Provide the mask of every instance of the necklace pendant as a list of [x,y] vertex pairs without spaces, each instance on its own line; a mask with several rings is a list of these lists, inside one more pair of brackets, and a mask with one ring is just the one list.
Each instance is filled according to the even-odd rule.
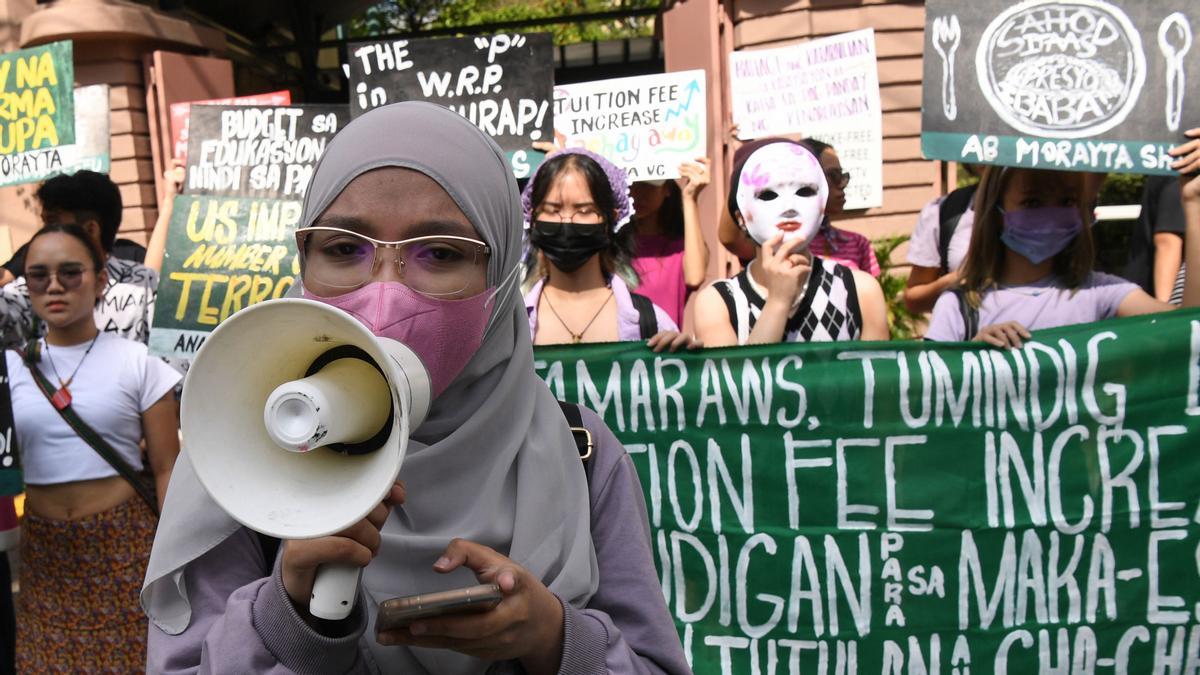
[[55,409],[61,411],[70,405],[72,401],[72,397],[69,390],[66,386],[63,386],[54,393],[50,400]]
[[573,333],[572,338],[572,343],[575,344],[580,344],[582,341],[582,335],[574,335]]

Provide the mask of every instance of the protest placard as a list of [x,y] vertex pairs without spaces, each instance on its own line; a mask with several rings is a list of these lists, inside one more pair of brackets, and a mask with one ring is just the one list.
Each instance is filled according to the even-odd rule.
[[15,443],[13,414],[12,410],[6,359],[0,359],[0,497],[20,494],[23,490],[23,484],[18,449]]
[[54,147],[75,142],[73,46],[69,40],[28,49],[13,51],[0,56],[0,162],[7,162],[6,174],[20,173],[21,169],[12,165],[15,160],[36,165],[49,163],[42,155]]
[[291,93],[287,90],[252,95],[174,103],[169,106],[170,129],[173,152],[173,157],[182,161],[186,160],[189,137],[189,125],[191,105],[251,105],[282,106],[291,105]]
[[1020,3],[965,3],[948,0],[931,0],[926,6],[921,149],[926,157],[964,162],[1083,171],[1170,174],[1168,148],[1184,139],[1182,131],[1200,125],[1200,49],[1191,47],[1197,18],[1192,0],[1031,0]]
[[425,100],[449,107],[465,117],[494,139],[507,154],[514,173],[518,178],[526,177],[540,163],[541,155],[530,149],[531,142],[551,140],[553,129],[551,105],[553,82],[553,52],[551,34],[532,33],[452,38],[436,38],[353,43],[348,47],[349,61],[346,67],[351,90],[350,110],[353,116],[388,103],[409,100]]
[[306,105],[277,107],[245,105],[192,105],[189,124],[189,146],[184,194],[294,199],[302,198],[312,173],[328,142],[349,119],[346,105]]
[[558,86],[554,87],[554,125],[556,137],[567,147],[583,147],[606,157],[626,170],[632,180],[677,178],[679,165],[706,156],[707,106],[705,70],[693,70],[665,74],[613,79]]
[[596,409],[629,451],[644,488],[659,580],[696,674],[1182,672],[1200,666],[1199,464],[1194,443],[1200,431],[1200,312],[1184,311],[1043,331],[1021,349],[1001,350],[966,344],[907,343],[779,345],[661,355],[632,344],[536,348],[535,367],[557,397]]
[[111,165],[110,144],[110,126],[109,85],[93,85],[74,89],[73,93],[75,142],[41,150],[32,150],[0,157],[0,186],[38,182],[59,174],[72,174],[80,170],[108,173]]
[[175,199],[155,306],[149,347],[155,355],[191,359],[210,331],[230,315],[242,308],[265,300],[283,297],[300,271],[294,236],[301,212],[301,202],[292,200],[180,195]]
[[882,202],[882,115],[873,29],[865,29],[774,49],[736,51],[730,54],[730,87],[734,122],[740,138],[749,139],[790,134],[821,140],[835,147],[843,167],[853,177],[846,189],[846,210],[880,206]]

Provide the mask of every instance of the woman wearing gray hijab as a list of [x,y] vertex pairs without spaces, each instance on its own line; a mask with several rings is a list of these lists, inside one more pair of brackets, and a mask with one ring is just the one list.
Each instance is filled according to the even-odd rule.
[[[534,371],[528,325],[517,289],[522,227],[521,202],[504,156],[492,141],[456,113],[431,104],[412,102],[382,107],[353,120],[329,145],[306,193],[298,244],[305,253],[303,295],[348,311],[379,335],[399,339],[420,355],[431,375],[434,402],[427,418],[412,436],[397,488],[365,520],[335,536],[285,543],[274,561],[258,538],[221,511],[199,484],[189,458],[203,448],[185,448],[173,475],[141,598],[150,620],[149,672],[290,673],[684,673],[689,671],[653,567],[645,506],[635,470],[623,448],[594,412],[581,411],[596,444],[586,472],[559,406]],[[433,235],[459,251],[453,273],[418,277],[409,263],[403,268],[372,257],[356,284],[320,273],[315,251],[330,237],[341,251],[357,236],[374,257],[377,244]],[[419,621],[407,629],[375,634],[377,605],[388,598],[496,582],[505,594],[499,605],[485,613]],[[316,621],[306,610],[315,568],[334,561],[364,566],[359,602],[348,619],[337,622]],[[412,252],[393,247],[396,261]]]

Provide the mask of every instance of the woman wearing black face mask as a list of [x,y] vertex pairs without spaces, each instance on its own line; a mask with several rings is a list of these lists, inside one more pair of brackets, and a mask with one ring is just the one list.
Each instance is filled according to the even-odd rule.
[[632,214],[626,174],[601,156],[579,148],[562,150],[540,166],[523,193],[529,240],[534,256],[528,280],[532,285],[525,298],[534,345],[646,340],[657,350],[699,345],[688,335],[682,334],[667,314],[648,299],[630,291],[630,285],[637,282],[631,266],[631,231],[625,228]]

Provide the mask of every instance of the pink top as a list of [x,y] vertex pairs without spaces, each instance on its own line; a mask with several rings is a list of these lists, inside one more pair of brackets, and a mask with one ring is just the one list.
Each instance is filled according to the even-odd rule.
[[682,325],[683,312],[688,295],[688,289],[685,283],[683,270],[684,240],[656,234],[639,234],[636,238],[636,252],[632,265],[640,280],[636,292],[649,298],[656,305],[664,310],[676,325]]
[[810,249],[813,254],[851,268],[867,272],[877,278],[881,271],[870,241],[861,234],[829,226],[829,228],[820,230],[810,244]]

